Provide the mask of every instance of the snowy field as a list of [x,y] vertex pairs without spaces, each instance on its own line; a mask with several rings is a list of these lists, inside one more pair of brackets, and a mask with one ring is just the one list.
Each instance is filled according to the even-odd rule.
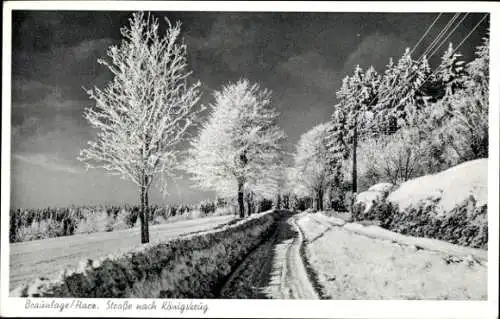
[[353,233],[340,227],[329,227],[316,221],[311,215],[306,215],[298,221],[307,241],[307,256],[314,269],[318,274],[320,282],[324,287],[329,298],[345,300],[352,299],[400,299],[487,300],[487,268],[486,264],[469,263],[460,259],[451,257],[441,253],[417,249],[413,246],[398,245],[389,241],[373,239]]
[[[41,276],[48,277],[56,275],[66,267],[77,267],[82,260],[93,259],[131,249],[140,246],[140,229],[136,229],[108,232],[103,232],[84,235],[78,235],[10,244],[10,291],[21,283]],[[151,241],[174,238],[183,234],[210,229],[218,225],[229,222],[235,216],[219,216],[192,220],[182,221],[150,227]]]

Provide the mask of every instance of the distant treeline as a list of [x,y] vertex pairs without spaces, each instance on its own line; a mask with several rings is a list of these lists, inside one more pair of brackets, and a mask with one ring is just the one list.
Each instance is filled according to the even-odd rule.
[[[18,242],[87,233],[102,231],[109,231],[132,228],[139,224],[139,218],[140,206],[124,205],[122,206],[76,206],[61,208],[25,209],[11,209],[10,214],[10,225],[9,236],[10,242]],[[225,199],[216,200],[204,200],[197,204],[180,203],[164,205],[151,205],[148,210],[150,224],[161,224],[169,221],[204,217],[206,216],[227,215],[236,213],[232,202]]]

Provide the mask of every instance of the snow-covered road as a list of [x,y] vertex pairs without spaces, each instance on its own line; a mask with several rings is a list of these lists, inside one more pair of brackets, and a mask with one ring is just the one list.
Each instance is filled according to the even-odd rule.
[[[468,260],[463,253],[471,250],[465,247],[451,247],[446,243],[428,245],[429,240],[424,238],[389,238],[387,232],[380,232],[380,237],[373,233],[373,227],[343,227],[349,224],[334,218],[327,218],[320,214],[303,213],[285,216],[279,223],[275,232],[256,249],[247,256],[223,287],[220,293],[220,298],[283,299],[454,299],[484,300],[487,296],[487,260],[482,258]],[[482,256],[477,251],[474,255]]]
[[220,292],[220,298],[247,298],[270,299],[318,299],[318,295],[310,281],[300,253],[301,246],[303,242],[303,236],[295,221],[300,215],[288,215],[281,220],[271,237],[249,255],[228,280]]

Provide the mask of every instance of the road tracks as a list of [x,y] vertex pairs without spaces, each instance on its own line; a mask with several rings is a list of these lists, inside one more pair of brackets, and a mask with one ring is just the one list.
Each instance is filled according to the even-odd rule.
[[296,221],[300,215],[286,215],[279,223],[275,231],[267,240],[251,253],[245,259],[230,277],[221,290],[220,298],[273,299],[319,299],[319,296],[309,278],[304,260],[305,254],[303,253],[304,237]]

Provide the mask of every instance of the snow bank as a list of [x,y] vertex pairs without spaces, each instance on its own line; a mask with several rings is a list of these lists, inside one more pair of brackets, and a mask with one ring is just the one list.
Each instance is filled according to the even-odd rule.
[[356,199],[355,206],[363,204],[364,208],[362,211],[363,216],[364,215],[368,214],[371,209],[373,208],[374,204],[383,200],[384,199],[382,193],[375,191],[366,191],[359,194]]
[[385,198],[389,186],[381,184],[374,185],[371,189],[358,195],[357,200],[352,210],[352,219],[358,221],[365,220],[375,221],[382,227],[403,234],[419,237],[433,238],[464,246],[487,249],[488,240],[487,205],[487,159],[478,159],[461,164],[436,174],[420,177],[403,183]]
[[450,211],[472,195],[475,200],[477,208],[487,204],[488,163],[488,159],[479,159],[477,160],[469,161],[433,175],[423,176],[406,182],[388,196],[387,201],[398,205],[400,211],[404,211],[411,206],[415,206],[421,201],[430,201],[436,203],[436,213],[442,214]]
[[282,212],[278,211],[270,211],[253,215],[249,218],[208,231],[195,233],[172,240],[147,244],[126,253],[113,255],[97,260],[84,261],[79,269],[69,269],[62,272],[60,277],[50,280],[41,278],[29,284],[20,287],[11,292],[12,297],[28,297],[37,296],[42,297],[113,298],[215,298],[220,284],[247,254],[272,232]]
[[361,193],[356,196],[356,200],[353,206],[353,219],[359,220],[371,215],[373,215],[373,211],[377,209],[381,202],[383,202],[394,188],[395,186],[390,183],[380,183],[370,187],[367,191]]
[[[414,244],[432,246],[433,250],[442,246],[446,249],[446,253],[434,252],[427,249],[418,249],[411,245],[392,244],[393,239],[401,239],[398,235],[373,226],[364,227],[349,223],[342,227],[333,227],[322,236],[307,244],[307,257],[314,270],[318,275],[319,282],[329,299],[346,300],[470,300],[488,300],[488,268],[486,262],[475,262],[474,258],[449,258],[447,253],[455,253],[464,251],[463,247],[452,247],[444,243],[439,243],[439,247],[430,241],[424,244],[422,238],[418,238]],[[306,237],[309,230],[315,232],[316,224],[311,220],[299,220]],[[373,240],[370,236],[386,240]],[[359,235],[362,231],[364,236]]]
[[379,183],[372,186],[367,190],[370,191],[385,193],[389,194],[395,187],[395,185],[391,183]]
[[[439,252],[453,256],[464,257],[473,256],[474,258],[486,261],[488,261],[487,250],[461,246],[450,243],[446,241],[431,238],[417,237],[402,234],[385,229],[375,225],[364,226],[358,223],[339,223],[337,218],[327,216],[323,214],[315,214],[314,219],[327,226],[343,227],[343,229],[371,238],[381,240],[386,240],[413,247],[423,249]],[[303,219],[305,222],[305,216]]]
[[448,255],[462,257],[473,256],[473,257],[484,261],[488,260],[487,252],[486,250],[471,248],[453,244],[443,241],[435,239],[409,236],[404,235],[384,229],[376,225],[364,226],[354,223],[349,223],[344,225],[344,229],[372,238],[392,241],[409,246],[413,246],[417,248],[440,252]]

